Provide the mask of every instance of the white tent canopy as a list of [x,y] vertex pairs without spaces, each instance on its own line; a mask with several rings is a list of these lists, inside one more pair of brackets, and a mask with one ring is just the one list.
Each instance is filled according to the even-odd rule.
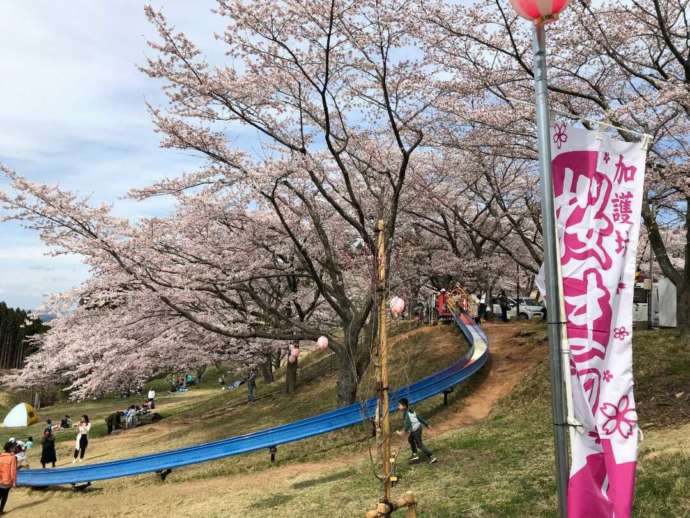
[[676,327],[677,323],[676,318],[677,307],[676,306],[676,287],[667,277],[661,277],[658,282],[659,318],[659,325],[662,327]]
[[10,410],[10,411],[6,416],[3,422],[3,427],[26,427],[39,421],[38,416],[34,408],[29,403],[20,403]]

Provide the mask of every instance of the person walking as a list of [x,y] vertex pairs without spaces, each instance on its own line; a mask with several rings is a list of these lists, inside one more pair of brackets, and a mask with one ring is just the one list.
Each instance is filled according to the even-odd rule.
[[4,514],[4,510],[7,502],[10,490],[16,486],[17,472],[17,459],[13,452],[14,445],[9,442],[4,445],[4,451],[0,455],[0,514]]
[[40,460],[41,466],[45,469],[47,464],[51,464],[54,469],[57,460],[55,444],[55,438],[52,431],[52,425],[44,429],[42,440],[42,447]]
[[401,436],[403,431],[408,433],[408,441],[410,445],[412,454],[409,461],[419,461],[418,450],[421,450],[427,457],[430,463],[435,463],[437,460],[423,442],[422,435],[424,427],[431,429],[427,421],[416,413],[409,405],[409,400],[406,398],[401,398],[398,405],[398,410],[404,412],[403,429],[396,432]]
[[248,397],[248,401],[251,402],[255,401],[254,394],[256,386],[256,371],[253,367],[249,372],[246,383],[247,383]]
[[501,318],[503,322],[508,322],[508,314],[509,304],[507,296],[504,289],[502,290],[499,297],[499,303],[501,311]]
[[479,305],[478,312],[476,320],[477,324],[480,324],[482,320],[486,318],[487,303],[486,302],[486,292],[481,292],[479,299]]
[[78,432],[75,443],[75,446],[73,463],[79,462],[83,461],[88,445],[88,433],[90,432],[91,424],[87,415],[83,415],[77,426]]

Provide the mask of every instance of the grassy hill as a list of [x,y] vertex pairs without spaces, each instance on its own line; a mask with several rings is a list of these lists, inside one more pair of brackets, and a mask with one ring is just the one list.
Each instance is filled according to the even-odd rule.
[[[489,516],[555,516],[548,378],[543,328],[527,323],[487,326],[492,348],[491,368],[452,394],[447,408],[439,395],[417,408],[431,419],[434,430],[427,441],[441,460],[436,465],[408,465],[405,441],[396,438],[398,484],[396,494],[412,489],[419,496],[421,517]],[[164,483],[152,474],[98,483],[83,495],[62,487],[43,490],[18,489],[12,493],[8,509],[14,517],[78,513],[85,516],[116,516],[133,515],[214,517],[241,516],[299,517],[304,516],[360,517],[377,499],[378,489],[369,452],[376,453],[369,427],[361,426],[279,447],[277,464],[271,465],[265,451],[177,470]],[[295,395],[285,396],[280,382],[258,387],[259,401],[252,405],[244,405],[245,391],[228,392],[207,386],[182,394],[162,396],[159,407],[166,418],[159,423],[107,437],[94,436],[89,451],[92,463],[176,447],[243,433],[314,414],[335,406],[335,377],[329,357],[316,352],[301,362],[304,381]],[[636,396],[645,440],[641,447],[635,515],[640,516],[690,516],[690,376],[690,350],[683,348],[670,331],[642,331],[635,335]],[[444,367],[458,356],[461,339],[450,326],[408,332],[394,342],[392,367],[395,384],[406,383]],[[44,417],[89,413],[98,419],[127,402],[108,400],[52,408]],[[65,432],[58,451],[61,465],[67,463],[73,435]],[[362,396],[373,391],[371,376],[362,383]],[[32,452],[31,460],[36,463],[39,447]],[[13,432],[22,437],[33,430]]]

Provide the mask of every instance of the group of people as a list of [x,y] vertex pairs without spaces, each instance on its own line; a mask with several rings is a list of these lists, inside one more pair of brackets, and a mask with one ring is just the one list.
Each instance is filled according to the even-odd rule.
[[11,436],[7,443],[11,445],[11,450],[14,454],[17,459],[17,469],[20,469],[24,467],[28,467],[28,463],[26,459],[28,450],[30,450],[33,446],[33,437],[28,437],[26,441],[18,440]]
[[[69,415],[65,415],[57,425],[53,425],[52,420],[47,420],[42,437],[42,446],[40,462],[44,470],[48,465],[55,467],[57,460],[57,454],[55,446],[56,437],[55,433],[63,430],[67,430],[73,427],[72,422]],[[75,441],[73,459],[72,463],[82,462],[85,456],[88,445],[88,436],[91,429],[91,424],[88,415],[82,415],[80,420],[75,426],[77,430]]]
[[129,406],[122,414],[125,420],[125,428],[130,428],[138,426],[142,421],[146,421],[152,410],[156,405],[149,400],[140,405],[134,404]]
[[151,412],[156,408],[156,393],[154,389],[148,391],[148,397],[141,405],[133,404],[123,411],[116,411],[105,418],[107,429],[107,433],[111,434],[115,429],[130,428],[138,426],[141,424],[147,424],[156,420],[156,416],[160,420],[160,415]]
[[[24,467],[28,467],[26,460],[27,453],[33,446],[33,437],[28,437],[26,441],[17,440],[13,437],[4,445],[3,450],[0,454],[0,514],[4,514],[4,510],[9,496],[10,490],[16,486],[17,478],[17,471]],[[54,433],[62,429],[71,427],[69,416],[65,416],[58,425],[54,425],[49,419],[43,432],[42,442],[41,463],[44,469],[48,464],[54,467],[57,460],[55,445],[55,437]],[[74,450],[74,458],[73,463],[83,461],[88,445],[88,436],[91,426],[88,416],[83,414],[82,418],[76,426],[77,432]]]
[[[476,323],[480,324],[482,320],[486,318],[489,307],[487,295],[484,291],[479,293],[473,293],[470,297],[470,314],[474,314]],[[500,317],[502,322],[508,322],[508,312],[510,309],[510,300],[506,294],[505,290],[501,290],[500,295],[493,300],[499,305],[500,311]],[[493,314],[493,307],[489,309]]]
[[188,386],[193,385],[197,382],[192,374],[187,374],[185,375],[180,375],[172,379],[171,384],[171,392],[185,392],[188,390]]

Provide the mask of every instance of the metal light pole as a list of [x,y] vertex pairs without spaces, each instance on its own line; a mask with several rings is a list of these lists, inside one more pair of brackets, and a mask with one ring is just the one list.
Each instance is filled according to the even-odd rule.
[[517,277],[516,278],[516,320],[520,320],[520,267],[518,263],[516,270]]
[[648,308],[647,312],[648,320],[647,329],[653,329],[653,258],[654,258],[651,240],[649,240],[649,281],[648,304]]
[[536,21],[533,40],[534,60],[533,68],[535,85],[539,164],[541,185],[542,221],[544,240],[544,261],[545,271],[550,373],[552,392],[552,406],[554,429],[555,463],[560,516],[567,518],[568,456],[566,434],[567,430],[563,381],[564,374],[561,355],[561,289],[558,267],[559,256],[555,220],[553,183],[551,165],[550,130],[546,65],[545,32],[543,21]]

